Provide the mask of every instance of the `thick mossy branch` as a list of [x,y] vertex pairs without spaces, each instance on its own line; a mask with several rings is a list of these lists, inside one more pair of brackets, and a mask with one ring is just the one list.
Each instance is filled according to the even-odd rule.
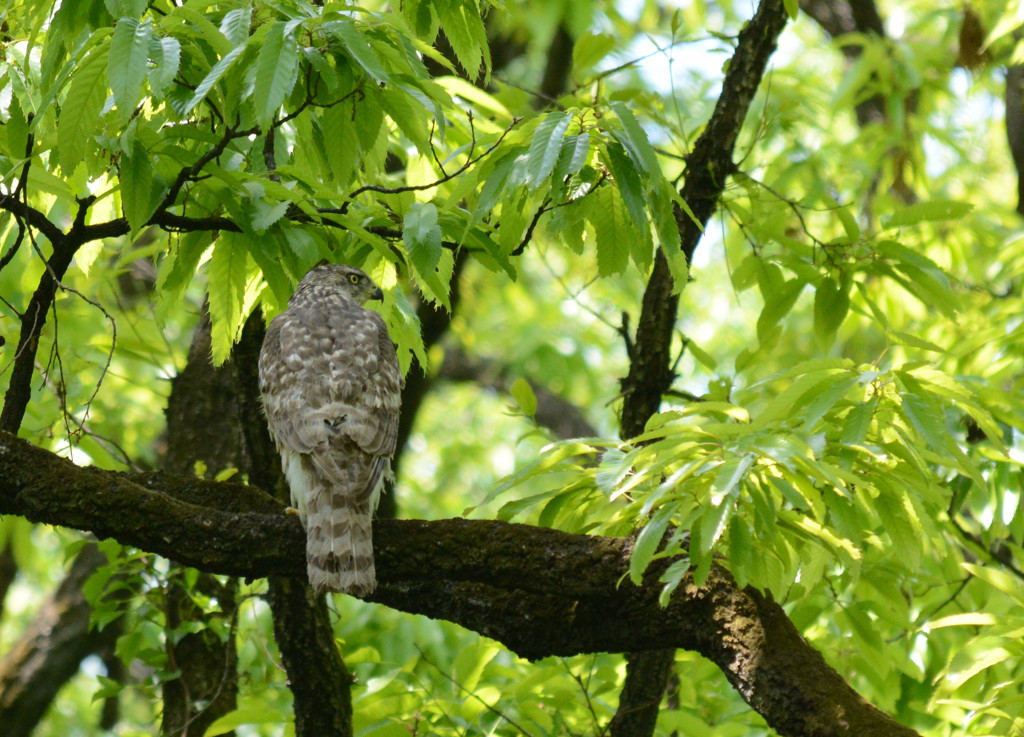
[[[642,587],[632,586],[627,575],[632,542],[628,539],[587,536],[509,523],[455,519],[430,522],[386,520],[377,523],[374,543],[379,585],[372,599],[397,609],[452,621],[496,639],[527,659],[592,652],[644,651],[674,647],[697,651],[717,664],[737,690],[782,735],[915,735],[863,701],[799,634],[777,604],[752,588],[739,589],[727,571],[715,565],[704,587],[685,581],[666,608],[658,606],[658,570],[652,569]],[[285,514],[280,504],[254,487],[158,474],[124,474],[77,466],[10,434],[0,433],[0,514],[21,515],[32,521],[87,530],[210,572],[255,578],[273,575],[303,577],[305,568],[304,533],[296,517]]]

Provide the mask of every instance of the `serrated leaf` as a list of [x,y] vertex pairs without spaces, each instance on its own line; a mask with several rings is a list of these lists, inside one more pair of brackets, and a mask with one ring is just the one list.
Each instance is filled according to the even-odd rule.
[[215,244],[208,268],[209,309],[211,320],[212,356],[214,365],[219,366],[229,358],[241,319],[246,290],[248,253],[242,236],[223,231]]
[[581,170],[589,153],[589,133],[585,133],[567,136],[562,139],[560,152],[555,166],[551,175],[552,200],[559,201],[564,197],[567,178]]
[[611,106],[623,125],[623,131],[616,132],[616,136],[628,151],[641,173],[647,178],[661,175],[661,170],[654,150],[647,135],[626,104],[620,101],[613,101]]
[[193,110],[205,97],[212,88],[232,65],[245,49],[245,44],[233,48],[218,61],[197,87],[191,98],[183,107],[181,115],[185,116]]
[[792,308],[806,283],[799,278],[795,278],[775,285],[770,289],[766,289],[765,284],[761,283],[761,290],[765,305],[758,319],[757,326],[757,334],[760,342],[765,342],[771,331],[778,323]]
[[257,57],[255,83],[253,92],[258,124],[266,131],[271,121],[287,95],[291,92],[297,78],[298,62],[298,48],[292,33],[297,23],[281,21],[273,24],[267,34]]
[[127,117],[133,110],[139,97],[140,87],[146,75],[150,41],[152,34],[152,27],[148,18],[141,23],[132,18],[120,18],[117,22],[112,36],[107,71],[111,90],[118,108],[122,117]]
[[848,413],[844,421],[840,442],[846,445],[860,445],[865,441],[870,424],[879,403],[879,395],[874,395],[867,401],[857,405]]
[[647,219],[643,190],[639,173],[623,147],[618,141],[609,141],[604,147],[607,155],[606,160],[615,182],[620,191],[623,201],[635,227],[640,228],[646,227]]
[[429,156],[431,151],[428,128],[423,106],[415,103],[407,92],[399,90],[388,89],[382,91],[380,99],[385,112],[416,147],[419,152],[425,156]]
[[859,383],[861,377],[853,372],[843,372],[836,374],[830,375],[826,381],[816,386],[815,392],[810,403],[802,413],[805,428],[809,431],[813,429],[818,422],[848,391]]
[[941,353],[946,353],[947,351],[939,346],[918,336],[898,330],[890,330],[886,334],[897,343],[914,347],[924,350]]
[[230,43],[232,47],[236,47],[247,42],[250,34],[252,9],[248,6],[228,11],[224,16],[219,27],[219,31]]
[[328,164],[332,179],[339,188],[348,186],[358,158],[360,144],[355,125],[352,120],[352,109],[342,104],[333,106],[323,111],[320,121],[320,127],[323,135]]
[[154,173],[149,154],[136,139],[130,155],[123,154],[119,163],[122,207],[133,234],[138,233],[146,224],[158,205],[156,184],[154,180]]
[[139,89],[146,72],[146,62],[150,53],[150,40],[153,35],[153,28],[148,17],[140,23],[134,18],[124,17],[119,19],[111,39],[111,53],[106,64],[106,75],[110,81],[111,89],[122,117],[127,117],[133,110],[138,99]]
[[691,555],[701,554],[701,560],[707,560],[704,556],[708,556],[711,550],[725,529],[734,511],[734,506],[731,500],[727,500],[716,506],[709,506],[700,518],[697,525],[699,533],[696,537],[698,545],[697,549],[691,549]]
[[[359,99],[354,108],[350,113],[355,127],[361,150],[366,153],[371,151],[381,134],[381,128],[384,123],[384,111],[380,101],[379,90],[373,89],[366,92],[365,96]],[[348,107],[343,104],[337,107]]]
[[150,87],[156,97],[163,97],[178,71],[180,63],[180,42],[172,36],[162,38],[152,38],[150,44],[150,56],[156,64],[148,71]]
[[420,274],[424,276],[433,273],[439,262],[442,251],[442,232],[438,222],[438,212],[435,204],[415,202],[406,212],[403,223],[403,237],[411,262]]
[[378,84],[386,84],[390,82],[390,78],[367,39],[354,23],[344,20],[331,21],[327,26],[332,33],[340,40],[352,59]]
[[470,79],[475,79],[480,75],[481,62],[484,66],[485,83],[489,77],[491,64],[485,28],[476,4],[471,0],[440,0],[432,4],[446,35],[457,58]]
[[249,211],[248,225],[254,233],[261,234],[282,218],[287,212],[292,203],[287,200],[273,202],[260,198],[252,202]]
[[598,194],[599,206],[594,212],[591,222],[596,232],[598,273],[603,277],[621,273],[628,264],[630,252],[628,241],[630,236],[625,209],[617,188],[602,188]]
[[[282,233],[281,229],[275,228],[265,237],[252,239],[250,253],[263,275],[263,278],[270,287],[274,298],[280,305],[286,305],[292,293],[292,285],[281,265],[283,255],[281,251],[285,248],[290,248],[286,233]],[[287,230],[298,230],[293,227]],[[306,263],[312,262],[312,257]]]
[[509,392],[519,408],[527,416],[532,417],[536,414],[537,406],[537,400],[532,388],[528,382],[520,376],[510,385]]
[[63,173],[70,175],[78,164],[84,160],[89,137],[99,122],[100,113],[107,95],[107,77],[106,73],[109,45],[100,45],[93,49],[80,65],[71,79],[70,88],[62,105],[57,128],[58,156]]
[[548,179],[556,165],[562,145],[562,140],[573,118],[571,113],[555,111],[548,114],[539,124],[532,137],[526,164],[526,184],[532,189],[536,189]]

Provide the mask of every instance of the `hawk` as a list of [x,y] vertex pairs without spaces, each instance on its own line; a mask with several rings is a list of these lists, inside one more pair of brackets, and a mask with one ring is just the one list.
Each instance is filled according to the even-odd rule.
[[259,384],[270,432],[279,453],[293,503],[306,529],[307,572],[310,584],[317,593],[327,590],[362,596],[372,593],[376,584],[372,543],[371,520],[384,480],[391,475],[390,461],[395,449],[403,380],[392,341],[382,316],[361,306],[369,299],[383,299],[381,290],[363,271],[347,265],[325,264],[315,267],[301,279],[285,311],[276,316],[268,327],[259,358]]

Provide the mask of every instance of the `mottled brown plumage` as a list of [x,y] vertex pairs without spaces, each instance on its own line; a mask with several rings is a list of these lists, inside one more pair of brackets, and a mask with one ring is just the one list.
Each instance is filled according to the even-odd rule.
[[381,299],[381,291],[364,272],[349,266],[330,264],[315,267],[300,282],[285,311],[275,317],[268,328],[259,359],[260,387],[270,431],[279,452],[293,502],[307,530],[307,572],[312,588],[365,595],[375,588],[371,522],[383,481],[391,474],[390,461],[395,449],[401,395],[402,379],[395,351],[381,315],[361,307],[369,299]]

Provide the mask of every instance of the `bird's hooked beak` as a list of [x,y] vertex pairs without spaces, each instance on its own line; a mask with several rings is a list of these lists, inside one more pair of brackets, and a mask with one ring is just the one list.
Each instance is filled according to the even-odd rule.
[[370,295],[370,299],[379,300],[383,300],[383,293],[380,287],[377,287],[374,292]]

